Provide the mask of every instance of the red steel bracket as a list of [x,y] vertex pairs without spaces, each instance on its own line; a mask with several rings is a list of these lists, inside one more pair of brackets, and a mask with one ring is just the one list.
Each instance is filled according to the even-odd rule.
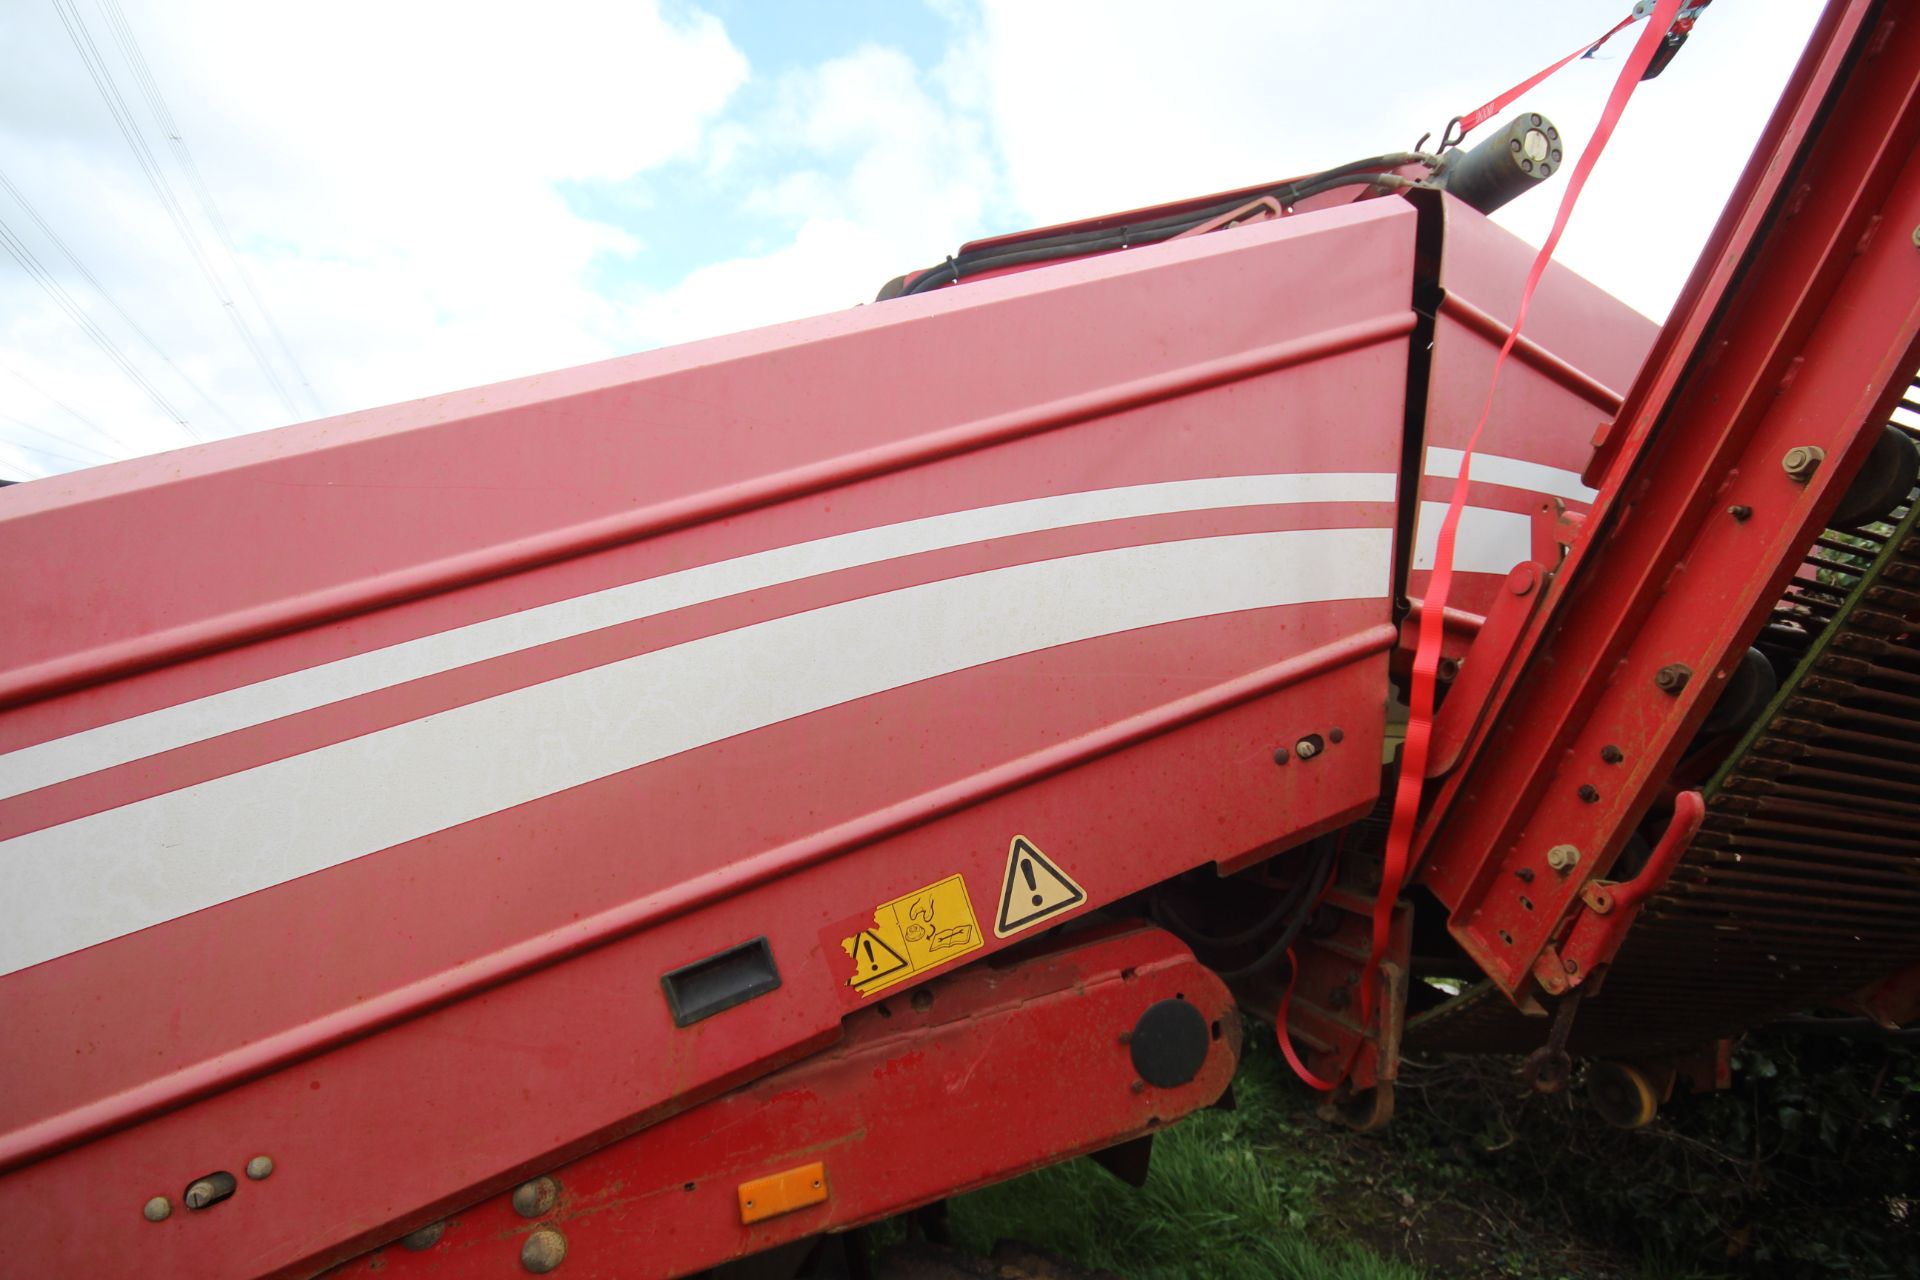
[[1588,881],[1580,891],[1585,910],[1576,913],[1572,929],[1560,951],[1560,965],[1568,986],[1579,986],[1596,977],[1612,960],[1647,900],[1666,884],[1705,817],[1705,803],[1697,790],[1678,794],[1672,820],[1645,865],[1630,882],[1618,883],[1598,879]]
[[[334,1275],[517,1277],[558,1255],[585,1274],[681,1275],[828,1231],[846,1229],[1067,1158],[1147,1135],[1219,1098],[1235,1073],[1240,1039],[1239,1014],[1225,986],[1172,936],[1154,928],[1084,932],[1062,949],[1001,968],[984,962],[852,1014],[841,1044],[460,1212],[432,1229],[361,1257]],[[1169,1047],[1200,1054],[1183,1068]]]

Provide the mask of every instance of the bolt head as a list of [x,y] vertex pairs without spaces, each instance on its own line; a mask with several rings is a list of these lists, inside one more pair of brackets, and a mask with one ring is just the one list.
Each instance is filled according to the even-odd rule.
[[1678,695],[1685,687],[1691,678],[1691,669],[1683,663],[1668,663],[1658,670],[1653,678],[1657,688],[1672,695]]
[[247,1178],[258,1181],[268,1178],[274,1170],[274,1162],[270,1156],[260,1155],[251,1158],[247,1163],[245,1170]]
[[1783,469],[1790,478],[1804,482],[1813,475],[1824,458],[1824,450],[1817,446],[1795,446],[1787,451],[1782,460]]
[[143,1207],[143,1216],[147,1221],[157,1223],[165,1220],[171,1215],[172,1207],[169,1199],[164,1196],[155,1196],[147,1201]]
[[521,1252],[521,1264],[526,1271],[536,1274],[546,1274],[556,1269],[565,1259],[567,1246],[564,1236],[559,1232],[550,1228],[544,1228],[529,1235],[523,1244]]
[[1315,757],[1319,752],[1319,748],[1309,739],[1303,739],[1295,744],[1294,752],[1301,760],[1309,760]]
[[400,1243],[405,1250],[417,1252],[427,1250],[440,1240],[445,1230],[444,1220],[424,1226],[402,1237]]
[[1572,844],[1559,844],[1550,848],[1546,855],[1547,864],[1552,871],[1564,874],[1577,866],[1580,859],[1580,851]]
[[1916,226],[1912,233],[1912,240],[1916,247],[1920,247],[1920,226]]
[[526,1218],[537,1218],[550,1211],[558,1200],[558,1185],[552,1178],[543,1176],[517,1186],[511,1194],[511,1204],[515,1212]]
[[190,1185],[183,1196],[183,1201],[189,1209],[200,1209],[213,1202],[217,1190],[210,1181],[200,1180]]

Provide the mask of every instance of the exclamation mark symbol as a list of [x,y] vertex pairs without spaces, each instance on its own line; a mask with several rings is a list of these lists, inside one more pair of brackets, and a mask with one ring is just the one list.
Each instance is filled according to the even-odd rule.
[[1035,908],[1041,906],[1044,898],[1037,891],[1037,882],[1031,859],[1022,858],[1021,869],[1026,880],[1029,890],[1033,891],[1032,904]]
[[869,970],[877,969],[877,965],[875,961],[871,938],[863,938],[863,945],[867,960]]

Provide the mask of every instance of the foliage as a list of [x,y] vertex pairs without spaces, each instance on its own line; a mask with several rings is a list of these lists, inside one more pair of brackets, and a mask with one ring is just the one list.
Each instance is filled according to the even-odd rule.
[[1268,1055],[1244,1067],[1235,1084],[1237,1109],[1204,1111],[1156,1137],[1148,1181],[1140,1190],[1127,1186],[1089,1160],[1069,1161],[953,1201],[950,1218],[958,1244],[984,1254],[998,1239],[1017,1239],[1128,1277],[1232,1280],[1417,1280],[1418,1271],[1377,1257],[1358,1245],[1331,1239],[1316,1214],[1316,1200],[1335,1175],[1329,1165],[1299,1147],[1296,1119],[1282,1107],[1282,1085]]
[[1605,1129],[1574,1096],[1543,1098],[1525,1094],[1501,1060],[1465,1059],[1408,1073],[1412,1088],[1390,1137],[1402,1154],[1438,1148],[1464,1155],[1475,1177],[1498,1180],[1522,1192],[1535,1212],[1563,1218],[1570,1227],[1659,1261],[1654,1269],[1675,1274],[1767,1276],[1844,1276],[1880,1280],[1920,1277],[1920,1056],[1911,1047],[1773,1032],[1752,1033],[1735,1051],[1733,1088],[1719,1094],[1675,1096],[1649,1129],[1626,1134]]

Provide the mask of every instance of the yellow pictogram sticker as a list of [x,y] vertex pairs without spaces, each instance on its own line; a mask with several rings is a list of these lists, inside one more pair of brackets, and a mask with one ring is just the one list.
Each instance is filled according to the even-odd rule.
[[872,926],[841,940],[840,946],[854,964],[848,984],[865,997],[979,948],[984,944],[962,876],[958,874],[875,908]]

